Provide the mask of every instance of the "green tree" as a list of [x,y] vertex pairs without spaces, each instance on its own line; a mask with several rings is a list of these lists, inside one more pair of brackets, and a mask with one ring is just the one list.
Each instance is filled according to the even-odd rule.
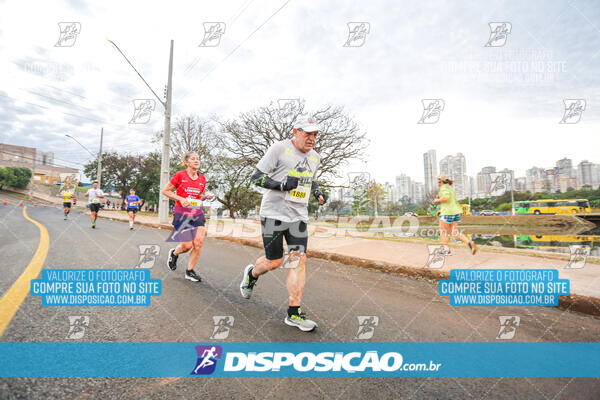
[[160,177],[161,155],[157,152],[153,152],[140,157],[138,172],[134,185],[137,194],[142,200],[142,206],[146,200],[150,204],[154,205],[158,204],[160,189],[159,185],[160,181]]
[[334,200],[327,203],[327,207],[333,214],[337,216],[339,211],[343,208],[344,204],[342,200]]
[[382,185],[377,183],[374,179],[368,183],[366,191],[367,196],[371,206],[373,207],[375,216],[378,216],[379,212],[379,208],[380,204],[382,204],[385,193]]
[[[129,189],[134,186],[138,177],[139,169],[141,162],[141,157],[128,154],[121,155],[115,152],[103,154],[102,186],[105,188],[112,188],[119,193],[120,196],[123,200],[129,193]],[[97,173],[97,160],[89,163],[84,166],[84,173],[95,181]],[[124,204],[121,204],[121,208],[124,209]]]
[[4,186],[8,186],[18,188],[26,188],[30,181],[32,176],[32,173],[30,169],[22,167],[14,167],[10,166],[6,167],[0,168],[0,189]]
[[369,199],[366,190],[358,188],[355,189],[353,194],[352,211],[354,214],[359,216],[365,213],[370,200]]
[[497,207],[495,211],[501,212],[512,211],[512,203],[502,203]]
[[208,173],[208,189],[215,192],[217,200],[222,203],[224,207],[230,211],[230,215],[233,219],[236,211],[243,217],[247,217],[249,211],[255,208],[260,203],[261,195],[251,184],[250,178],[254,170],[244,162],[232,157],[219,156],[213,170]]

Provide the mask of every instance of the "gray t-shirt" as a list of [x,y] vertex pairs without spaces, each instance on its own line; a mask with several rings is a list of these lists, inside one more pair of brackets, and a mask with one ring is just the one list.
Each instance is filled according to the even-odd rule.
[[284,192],[277,190],[267,189],[263,195],[260,212],[260,216],[280,220],[284,222],[308,221],[308,203],[311,193],[311,187],[316,172],[320,164],[320,155],[312,149],[307,153],[303,153],[296,148],[290,138],[273,144],[262,158],[257,165],[258,169],[276,181],[284,181],[286,176],[294,176],[300,178],[298,188],[290,192]]

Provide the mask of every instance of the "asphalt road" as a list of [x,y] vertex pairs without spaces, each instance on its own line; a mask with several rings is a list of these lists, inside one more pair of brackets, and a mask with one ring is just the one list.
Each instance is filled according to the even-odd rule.
[[[40,297],[27,296],[2,336],[1,341],[66,342],[69,329],[69,316],[88,316],[89,325],[80,341],[97,342],[207,342],[213,331],[213,316],[234,316],[234,324],[226,341],[354,341],[358,331],[358,316],[374,315],[380,318],[371,341],[468,341],[497,342],[500,315],[519,315],[522,321],[513,340],[526,342],[595,341],[600,340],[600,320],[585,315],[548,308],[521,308],[451,307],[447,299],[437,296],[437,284],[314,259],[308,261],[303,310],[320,325],[315,332],[305,333],[282,323],[288,304],[284,281],[286,271],[275,271],[260,278],[251,301],[241,298],[238,287],[243,267],[261,254],[260,249],[207,238],[197,270],[204,279],[200,284],[182,279],[188,256],[180,257],[178,271],[166,269],[166,254],[172,243],[166,242],[168,231],[142,227],[130,232],[126,223],[99,219],[96,230],[91,230],[89,218],[76,210],[68,221],[63,221],[61,209],[29,206],[28,215],[45,226],[49,232],[50,244],[44,268],[133,268],[139,260],[139,245],[155,244],[160,246],[160,255],[151,271],[152,277],[162,279],[163,293],[147,307],[42,307]],[[597,399],[600,392],[600,379],[562,378],[318,378],[75,378],[0,378],[0,399],[168,398],[321,399],[471,399]],[[0,297],[13,284],[31,260],[39,241],[39,229],[23,217],[23,207],[0,205]]]

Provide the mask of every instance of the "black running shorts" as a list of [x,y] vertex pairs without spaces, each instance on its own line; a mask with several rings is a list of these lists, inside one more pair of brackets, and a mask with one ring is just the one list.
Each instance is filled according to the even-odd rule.
[[283,248],[283,242],[284,236],[288,247],[288,251],[299,251],[306,252],[307,248],[308,234],[307,225],[304,221],[286,222],[270,218],[261,218],[262,235],[266,258],[270,260],[275,260],[283,258],[284,249]]

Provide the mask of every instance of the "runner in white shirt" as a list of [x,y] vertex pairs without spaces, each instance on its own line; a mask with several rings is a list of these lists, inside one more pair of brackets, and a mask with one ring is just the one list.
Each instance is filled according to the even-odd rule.
[[104,197],[104,194],[102,190],[98,188],[98,182],[94,181],[92,185],[92,189],[89,189],[85,195],[88,199],[88,207],[90,208],[91,214],[92,228],[95,229],[95,225],[97,217],[97,215],[101,205],[101,201]]

